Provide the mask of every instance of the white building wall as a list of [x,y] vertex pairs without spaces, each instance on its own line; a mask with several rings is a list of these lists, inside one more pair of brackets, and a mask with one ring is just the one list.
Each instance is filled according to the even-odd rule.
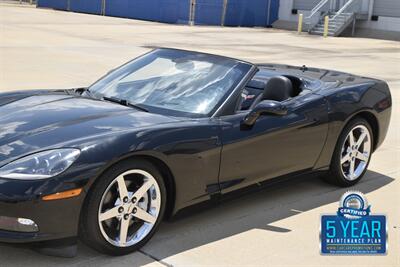
[[[367,29],[382,31],[400,32],[400,0],[369,0],[369,16],[367,21],[360,21],[357,26],[362,29],[369,30]],[[378,16],[378,21],[371,20],[372,15]]]
[[279,8],[278,19],[283,20],[289,21],[293,21],[297,20],[297,15],[293,15],[291,14],[293,7],[294,0],[280,0]]
[[280,0],[280,5],[279,10],[278,19],[287,21],[296,22],[298,21],[298,14],[301,14],[305,14],[303,15],[306,16],[310,14],[310,10],[298,10],[298,12],[299,13],[297,14],[292,14],[292,9],[294,9],[294,1],[297,1],[295,0]]
[[378,30],[391,31],[398,31],[400,36],[400,18],[379,16],[378,21],[374,21],[370,20],[366,21],[362,21],[358,22],[358,26],[359,28],[370,29]]
[[[387,10],[393,9],[395,14],[397,14],[397,7],[400,0],[392,0],[396,2],[393,2],[390,0],[364,0],[363,3],[362,9],[365,13],[369,13],[368,20],[364,21],[357,21],[357,28],[361,28],[366,30],[370,29],[372,30],[385,31],[400,32],[400,9],[399,12],[399,17],[378,16],[378,21],[371,21],[371,15],[376,15],[374,12],[374,7],[376,7],[375,1],[386,1],[387,5],[388,5]],[[282,28],[291,29],[296,29],[298,20],[298,15],[299,14],[304,14],[305,17],[309,14],[309,10],[299,10],[297,15],[292,14],[292,9],[294,9],[294,5],[296,0],[280,0],[279,21],[276,23],[278,27],[282,26]],[[379,4],[382,11],[382,3]],[[396,3],[393,5],[391,4]]]
[[400,17],[400,0],[375,0],[373,6],[373,15],[383,16],[388,17]]
[[290,16],[292,7],[293,7],[293,0],[280,0],[279,7],[278,18],[280,19],[284,19],[288,20]]
[[310,10],[318,4],[321,0],[293,0],[293,7],[294,9],[303,10]]

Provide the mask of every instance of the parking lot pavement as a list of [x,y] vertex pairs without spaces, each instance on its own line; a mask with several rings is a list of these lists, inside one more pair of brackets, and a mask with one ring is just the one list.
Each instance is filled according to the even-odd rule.
[[355,38],[326,38],[270,29],[195,27],[173,25],[39,9],[2,1],[0,5],[0,91],[39,88],[68,88],[88,85],[109,70],[154,47],[162,46],[182,48],[203,51],[236,57],[256,62],[268,62],[329,68],[387,80],[392,90],[393,106],[391,126],[385,143],[373,156],[367,176],[354,188],[365,193],[374,212],[387,214],[389,222],[389,248],[387,256],[330,257],[319,255],[319,220],[321,214],[335,212],[340,196],[347,190],[328,185],[317,179],[308,179],[281,184],[222,204],[214,208],[171,222],[165,222],[149,244],[137,253],[123,257],[113,258],[99,254],[80,244],[77,258],[67,259],[44,256],[20,246],[0,245],[0,266],[110,266],[171,265],[175,266],[202,265],[336,266],[340,265],[369,266],[400,266],[400,112],[398,104],[400,100],[400,42]]

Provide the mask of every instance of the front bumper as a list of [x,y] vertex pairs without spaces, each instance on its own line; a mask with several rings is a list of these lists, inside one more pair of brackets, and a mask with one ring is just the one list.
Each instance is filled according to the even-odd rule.
[[[54,188],[60,188],[55,180],[29,181],[22,181],[3,179],[0,178],[0,220],[3,219],[3,226],[0,230],[0,242],[17,243],[21,243],[62,239],[77,236],[78,230],[80,210],[85,196],[84,190],[79,196],[71,198],[48,201],[43,201],[41,197],[47,194],[54,193]],[[38,231],[19,231],[15,230],[9,231],[13,228],[11,224],[13,219],[17,222],[17,218],[24,218],[32,221],[37,225]],[[10,227],[4,227],[7,223]],[[13,229],[19,229],[17,226]]]

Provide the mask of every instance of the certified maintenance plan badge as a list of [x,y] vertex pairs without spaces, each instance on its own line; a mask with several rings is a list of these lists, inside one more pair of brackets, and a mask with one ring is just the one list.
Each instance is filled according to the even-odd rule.
[[321,254],[341,254],[352,255],[360,254],[364,255],[369,254],[386,254],[387,233],[386,218],[384,215],[370,215],[370,207],[365,197],[361,192],[353,191],[349,191],[344,194],[340,200],[337,214],[327,215],[321,215],[321,222],[320,239],[321,245]]

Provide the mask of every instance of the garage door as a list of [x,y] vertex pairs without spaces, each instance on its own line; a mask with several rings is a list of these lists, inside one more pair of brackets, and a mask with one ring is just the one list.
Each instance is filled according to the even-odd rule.
[[396,17],[400,17],[400,0],[375,0],[374,2],[374,6],[373,15],[381,16]]
[[322,0],[294,0],[293,7],[293,9],[302,10],[311,10]]

